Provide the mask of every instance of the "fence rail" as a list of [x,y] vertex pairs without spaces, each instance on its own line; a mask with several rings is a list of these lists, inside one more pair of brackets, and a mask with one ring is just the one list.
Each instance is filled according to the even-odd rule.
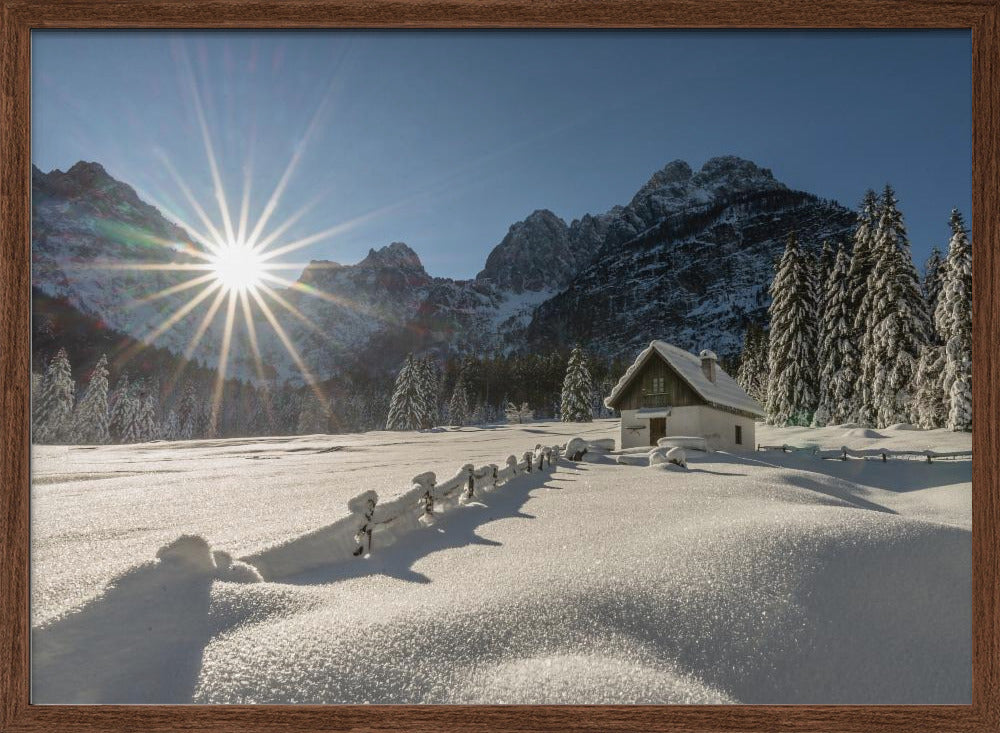
[[934,459],[949,459],[954,460],[972,457],[972,451],[957,451],[943,452],[928,450],[898,450],[883,448],[861,449],[853,449],[843,446],[838,449],[824,449],[814,446],[800,447],[786,444],[780,445],[768,445],[758,444],[757,451],[781,451],[785,453],[804,453],[810,456],[826,460],[840,459],[845,461],[851,458],[863,459],[880,458],[884,463],[890,458],[902,458],[915,457],[924,458],[927,463],[932,463]]

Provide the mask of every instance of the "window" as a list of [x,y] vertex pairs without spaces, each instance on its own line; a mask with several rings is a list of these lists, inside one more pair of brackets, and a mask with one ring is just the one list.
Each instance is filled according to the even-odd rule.
[[662,394],[666,392],[666,381],[665,377],[653,377],[651,381],[651,385],[650,394]]
[[735,429],[735,444],[740,445],[743,443],[742,438],[742,426],[736,424]]

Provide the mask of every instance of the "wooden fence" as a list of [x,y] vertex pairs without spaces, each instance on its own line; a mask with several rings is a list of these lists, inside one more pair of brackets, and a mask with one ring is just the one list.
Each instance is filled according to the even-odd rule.
[[388,546],[407,533],[433,524],[439,515],[474,500],[478,494],[491,491],[518,477],[556,468],[562,454],[563,447],[536,445],[535,449],[524,452],[520,459],[513,455],[507,458],[503,467],[493,464],[476,467],[472,464],[463,465],[451,478],[438,482],[434,472],[425,472],[414,476],[407,491],[387,501],[379,501],[378,493],[370,489],[348,500],[349,516],[341,518],[332,524],[241,559],[256,568],[265,580],[274,580],[307,571],[340,559],[371,554],[375,548]]
[[781,451],[785,453],[802,453],[818,458],[828,460],[837,459],[846,461],[850,458],[863,459],[881,458],[884,463],[890,458],[923,458],[928,463],[932,463],[934,459],[949,459],[953,460],[971,458],[973,451],[960,451],[942,452],[927,450],[896,450],[884,448],[860,449],[852,449],[845,446],[838,449],[823,449],[813,446],[800,447],[785,444],[781,445],[766,445],[758,444],[757,451]]

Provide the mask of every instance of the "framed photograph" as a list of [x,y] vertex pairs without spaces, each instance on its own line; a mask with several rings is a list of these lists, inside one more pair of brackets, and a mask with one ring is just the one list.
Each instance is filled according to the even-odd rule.
[[1000,42],[996,0],[960,2],[461,2],[0,2],[0,329],[0,414],[5,438],[0,473],[0,730],[806,731],[986,731],[1000,728],[998,642],[997,245]]

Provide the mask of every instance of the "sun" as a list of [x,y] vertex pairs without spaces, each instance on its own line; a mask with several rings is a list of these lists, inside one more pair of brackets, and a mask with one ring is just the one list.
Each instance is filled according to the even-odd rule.
[[228,291],[235,292],[255,289],[261,282],[267,269],[261,254],[243,242],[237,241],[230,243],[214,252],[210,258],[211,271],[219,284]]

